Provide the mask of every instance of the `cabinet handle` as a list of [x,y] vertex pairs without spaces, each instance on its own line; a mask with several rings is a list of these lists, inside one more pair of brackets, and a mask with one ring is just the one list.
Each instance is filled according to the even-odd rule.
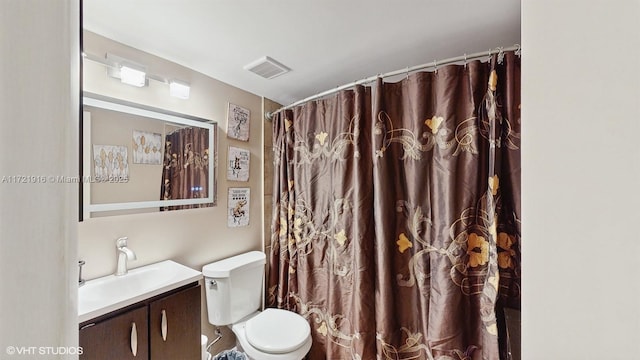
[[136,324],[134,321],[132,324],[131,337],[130,341],[131,349],[133,356],[136,357],[137,355],[137,343],[138,339],[137,338],[137,333]]
[[167,342],[166,341],[167,337],[168,325],[166,312],[163,308],[162,312],[161,329],[163,341]]
[[89,323],[91,324],[84,325],[84,326],[80,328],[80,330],[84,330],[85,329],[96,325],[96,323]]

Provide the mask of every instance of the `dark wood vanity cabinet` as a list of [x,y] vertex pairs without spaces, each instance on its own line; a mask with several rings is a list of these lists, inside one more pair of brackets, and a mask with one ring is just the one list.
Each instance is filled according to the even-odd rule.
[[201,360],[200,336],[201,330],[201,287],[197,282],[183,287],[85,322],[80,325],[80,339],[79,343],[83,350],[80,359],[95,360],[163,360],[168,359]]
[[151,360],[201,359],[201,304],[200,285],[169,296],[156,300],[149,305],[149,324],[151,356]]
[[[146,305],[109,318],[99,322],[92,322],[81,327],[79,343],[83,350],[80,359],[95,360],[111,360],[115,359],[124,360],[144,360],[149,359],[148,336],[148,313]],[[135,347],[136,355],[133,354],[132,346]],[[136,339],[132,345],[132,338]]]

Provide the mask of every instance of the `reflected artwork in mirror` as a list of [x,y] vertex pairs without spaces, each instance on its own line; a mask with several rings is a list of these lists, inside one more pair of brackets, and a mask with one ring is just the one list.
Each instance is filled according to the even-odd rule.
[[163,110],[85,92],[83,99],[82,134],[82,175],[81,203],[83,219],[102,216],[185,209],[214,206],[216,202],[216,188],[217,124],[209,120]]

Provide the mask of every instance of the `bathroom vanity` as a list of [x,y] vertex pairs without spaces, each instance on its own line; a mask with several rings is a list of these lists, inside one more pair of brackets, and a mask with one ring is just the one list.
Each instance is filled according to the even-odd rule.
[[102,360],[124,360],[201,359],[201,287],[199,283],[201,273],[171,261],[167,261],[131,270],[128,274],[121,277],[111,276],[89,281],[79,289],[79,344],[83,350],[80,359]]

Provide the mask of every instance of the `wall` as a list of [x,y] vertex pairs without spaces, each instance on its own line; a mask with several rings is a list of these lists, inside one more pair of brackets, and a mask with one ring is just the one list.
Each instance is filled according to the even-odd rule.
[[[46,355],[46,352],[66,353],[70,346],[77,346],[77,260],[76,256],[77,184],[54,182],[56,176],[77,176],[78,154],[77,150],[79,107],[79,10],[77,1],[67,0],[42,1],[38,0],[2,0],[0,4],[0,101],[0,180],[0,229],[0,358],[76,359],[74,355]],[[10,356],[10,345],[32,352],[27,355]],[[35,176],[25,183],[15,183],[11,176]]]
[[[115,240],[123,235],[129,238],[128,245],[137,254],[137,260],[129,263],[132,268],[166,259],[170,259],[199,270],[207,263],[244,252],[262,249],[262,131],[263,123],[261,98],[208,77],[176,64],[85,31],[84,36],[84,52],[102,57],[107,52],[148,66],[148,73],[178,78],[191,84],[190,98],[185,100],[169,97],[168,85],[151,80],[148,87],[138,88],[121,84],[119,80],[107,77],[105,66],[85,60],[84,90],[95,93],[198,117],[218,121],[218,164],[226,164],[228,145],[238,146],[251,150],[250,182],[227,182],[224,168],[218,168],[218,207],[209,208],[96,218],[89,219],[78,224],[78,256],[87,262],[84,270],[88,279],[114,273],[116,264]],[[241,228],[227,228],[227,187],[251,187],[250,226]],[[226,139],[226,110],[228,102],[248,108],[251,112],[250,142]],[[206,304],[203,297],[203,332],[213,339],[213,327],[207,321]],[[225,340],[233,341],[233,336],[225,329]],[[228,346],[227,342],[216,349]]]
[[640,150],[637,143],[640,130],[640,21],[640,2],[636,0],[602,1],[598,0],[576,1],[524,0],[522,8],[522,114],[523,296],[522,331],[524,359],[637,359],[640,353],[640,273],[638,257],[640,250],[637,225],[640,219]]

